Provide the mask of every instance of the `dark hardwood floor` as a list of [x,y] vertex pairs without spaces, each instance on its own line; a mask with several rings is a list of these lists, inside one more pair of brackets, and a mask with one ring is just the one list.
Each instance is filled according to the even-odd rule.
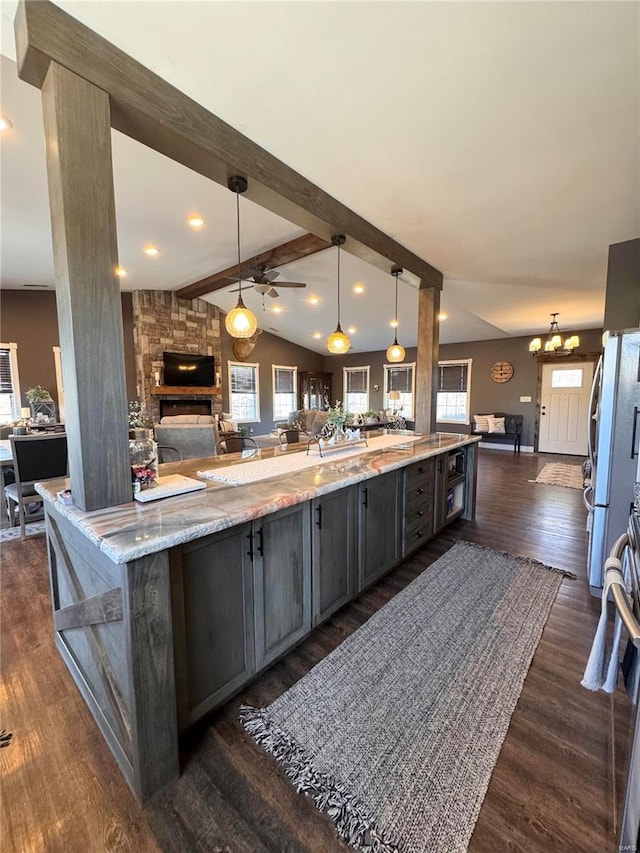
[[[481,449],[480,454],[477,520],[471,523],[459,521],[320,628],[219,711],[191,731],[183,744],[181,778],[143,811],[137,806],[53,645],[45,546],[42,538],[2,546],[2,650],[1,727],[13,732],[11,746],[0,750],[2,779],[1,846],[3,853],[46,851],[216,851],[220,853],[255,853],[263,851],[319,853],[348,850],[336,837],[332,825],[303,795],[297,795],[277,765],[244,733],[236,717],[240,703],[269,704],[460,538],[535,559],[577,573],[578,581],[564,580],[534,658],[489,787],[469,849],[474,853],[509,851],[537,853],[604,853],[618,849],[612,829],[610,784],[608,775],[609,697],[584,690],[579,684],[597,620],[600,603],[588,594],[585,571],[586,553],[585,515],[580,491],[529,483],[547,461],[580,461],[575,459]],[[628,729],[630,714],[624,693],[615,696],[618,717]],[[618,758],[621,765],[625,746],[621,743]]]

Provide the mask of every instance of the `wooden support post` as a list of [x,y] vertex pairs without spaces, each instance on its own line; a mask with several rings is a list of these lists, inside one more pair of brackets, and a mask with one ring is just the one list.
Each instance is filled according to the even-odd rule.
[[111,151],[111,126],[108,94],[55,62],[51,62],[42,89],[60,343],[65,387],[65,412],[69,449],[69,466],[74,504],[87,511],[127,502],[132,498],[127,438],[127,409],[120,288],[115,271],[118,262]]
[[415,416],[416,430],[422,433],[429,433],[435,431],[436,423],[437,372],[439,344],[439,325],[438,316],[440,308],[440,289],[436,287],[421,286],[419,290],[416,379],[416,397]]

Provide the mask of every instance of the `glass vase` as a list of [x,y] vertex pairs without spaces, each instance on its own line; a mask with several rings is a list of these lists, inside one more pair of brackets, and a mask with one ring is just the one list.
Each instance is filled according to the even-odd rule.
[[129,449],[133,492],[135,493],[157,487],[158,482],[158,457],[157,444],[153,439],[151,431],[144,429],[135,429],[130,432]]

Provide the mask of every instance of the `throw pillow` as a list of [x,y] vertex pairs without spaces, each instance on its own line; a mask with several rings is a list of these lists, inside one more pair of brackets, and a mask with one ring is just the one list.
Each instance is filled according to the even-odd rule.
[[228,433],[237,432],[238,426],[237,421],[233,420],[220,420],[218,424],[218,428],[220,433]]
[[489,432],[489,418],[493,418],[493,415],[483,415],[479,414],[473,416],[474,422],[474,431],[479,432]]
[[505,418],[503,417],[499,418],[491,416],[488,417],[489,427],[488,432],[496,434],[505,434]]

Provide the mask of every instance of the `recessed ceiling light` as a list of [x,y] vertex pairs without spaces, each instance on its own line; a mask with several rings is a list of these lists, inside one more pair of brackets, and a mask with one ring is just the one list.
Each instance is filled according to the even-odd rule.
[[4,116],[0,116],[0,132],[4,132],[10,130],[13,126],[11,120]]
[[194,228],[198,228],[204,225],[204,220],[201,216],[197,215],[191,215],[187,221],[190,226]]
[[117,276],[122,277],[126,276],[128,274],[126,269],[117,266],[115,272]]
[[356,333],[356,328],[354,327],[349,327],[347,330],[348,334],[352,334]]
[[313,335],[313,336],[315,339],[319,339],[322,337],[321,333],[317,332],[316,331]]
[[319,299],[318,297],[314,295],[309,297],[309,303],[313,305],[317,305],[319,303]]
[[153,257],[157,256],[159,254],[159,250],[154,246],[150,245],[145,248],[144,251],[148,256]]
[[448,318],[448,314],[444,312],[442,312],[438,314],[438,320],[441,321],[445,320]]
[[278,305],[277,305],[273,307],[272,310],[274,313],[278,314],[282,312],[282,307]]
[[389,326],[390,324],[390,327],[394,328],[398,327],[398,321],[396,320],[391,320]]
[[365,290],[364,286],[360,283],[358,283],[354,285],[353,289],[354,293],[358,294],[362,294]]

